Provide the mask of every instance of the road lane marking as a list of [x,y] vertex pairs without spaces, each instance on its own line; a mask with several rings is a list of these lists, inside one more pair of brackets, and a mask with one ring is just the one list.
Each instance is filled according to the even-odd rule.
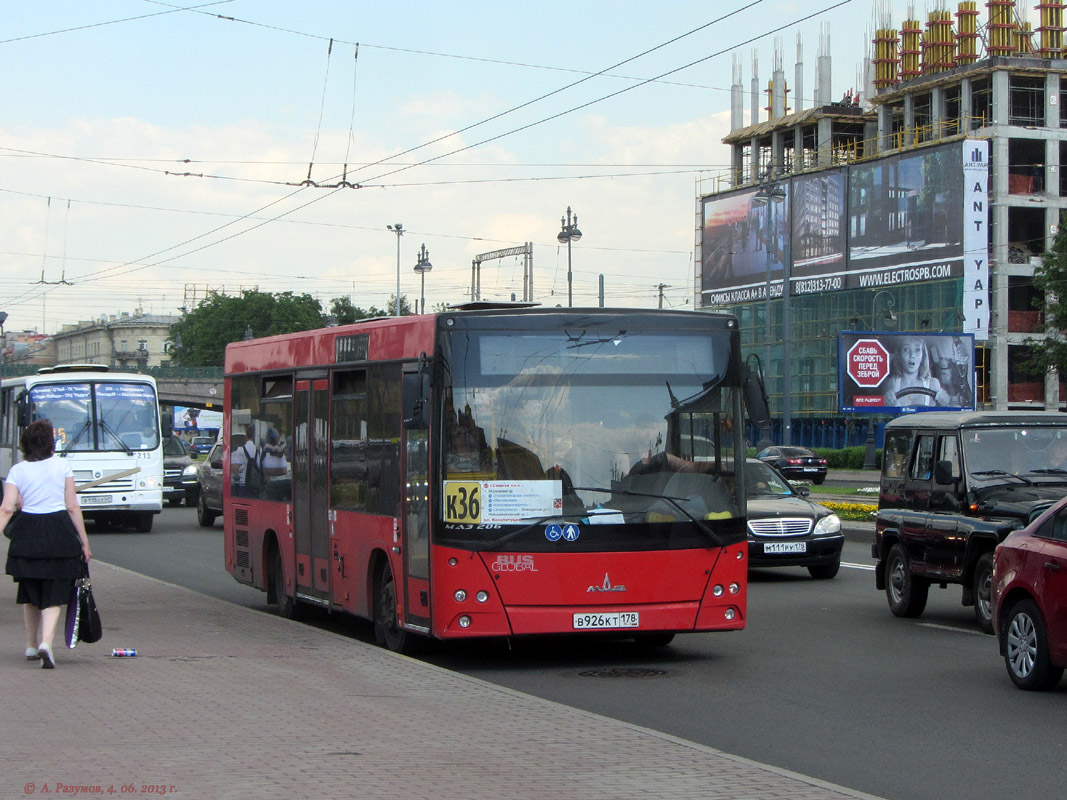
[[841,562],[842,567],[867,571],[875,571],[875,565],[865,564],[861,564],[845,562]]
[[978,630],[947,625],[919,622],[921,623],[915,623],[919,626],[940,630],[976,635],[976,636],[987,637],[988,634]]

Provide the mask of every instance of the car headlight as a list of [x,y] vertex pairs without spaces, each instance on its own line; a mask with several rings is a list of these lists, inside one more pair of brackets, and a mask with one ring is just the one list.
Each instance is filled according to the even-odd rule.
[[814,530],[813,535],[818,536],[822,536],[839,533],[841,529],[841,522],[839,517],[835,514],[830,514],[817,521]]
[[191,464],[184,468],[183,473],[183,477],[195,477],[197,474],[197,465]]

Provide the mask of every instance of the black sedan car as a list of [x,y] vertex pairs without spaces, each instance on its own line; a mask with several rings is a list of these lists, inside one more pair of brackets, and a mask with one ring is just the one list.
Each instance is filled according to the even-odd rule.
[[823,483],[826,477],[827,469],[827,462],[808,449],[796,446],[771,446],[757,453],[758,459],[774,467],[789,479],[810,479],[814,484],[819,485]]
[[808,490],[803,487],[794,487],[779,473],[758,459],[748,459],[745,469],[748,521],[749,565],[754,568],[786,566],[805,566],[813,579],[829,579],[835,577],[839,570],[844,539],[839,517],[828,509],[808,500]]
[[198,463],[179,437],[172,436],[164,442],[164,478],[163,497],[171,505],[180,505],[183,500],[190,506],[196,505],[199,492],[197,481],[197,471]]

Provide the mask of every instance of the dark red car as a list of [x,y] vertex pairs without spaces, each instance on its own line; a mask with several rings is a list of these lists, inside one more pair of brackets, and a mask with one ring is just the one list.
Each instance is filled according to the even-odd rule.
[[1010,534],[995,550],[992,595],[995,630],[1010,679],[1020,688],[1028,690],[1047,690],[1056,686],[1067,666],[1067,498],[1063,498],[1028,526]]

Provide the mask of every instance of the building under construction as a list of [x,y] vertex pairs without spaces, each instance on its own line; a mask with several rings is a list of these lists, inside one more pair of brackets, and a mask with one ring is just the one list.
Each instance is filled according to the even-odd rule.
[[[832,90],[828,27],[820,39],[812,101],[805,101],[802,45],[798,39],[793,86],[786,81],[781,41],[776,42],[771,79],[763,86],[754,54],[749,89],[743,86],[743,61],[734,60],[729,171],[702,186],[697,203],[696,305],[737,314],[747,355],[762,364],[775,418],[771,438],[776,442],[833,447],[862,443],[892,416],[926,408],[1063,409],[1067,388],[1056,375],[1034,377],[1025,370],[1028,341],[1041,336],[1042,313],[1032,274],[1055,237],[1067,194],[1067,112],[1060,111],[1067,67],[1064,57],[1064,2],[1048,0],[1026,8],[1012,0],[990,0],[983,5],[967,1],[894,23],[885,5],[875,7],[870,53],[853,84],[839,95]],[[898,377],[892,347],[907,338],[921,341],[927,363],[919,377]],[[912,394],[894,395],[889,386],[911,382]],[[867,370],[857,353],[883,364]]]

